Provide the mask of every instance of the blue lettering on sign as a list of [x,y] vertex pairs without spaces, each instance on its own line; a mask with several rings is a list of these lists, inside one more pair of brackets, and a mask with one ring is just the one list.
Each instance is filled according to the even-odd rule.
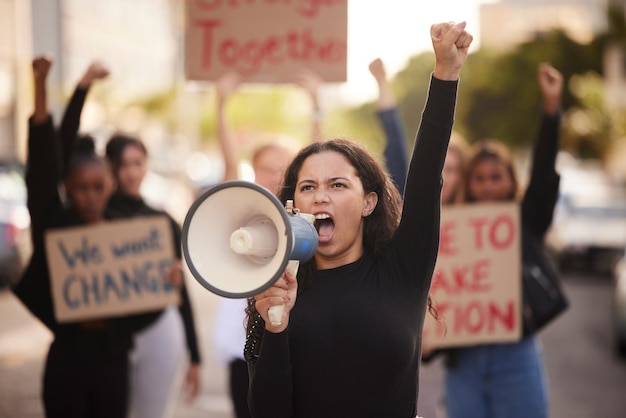
[[95,304],[100,304],[102,299],[100,291],[100,285],[98,281],[98,278],[96,274],[92,274],[90,281],[83,281],[83,298],[85,304],[89,304],[89,299],[90,295],[93,295],[93,299]]
[[166,277],[169,267],[172,263],[172,259],[165,259],[155,263],[149,260],[140,265],[136,265],[131,268],[123,268],[116,272],[107,271],[89,274],[82,276],[74,273],[68,276],[63,285],[63,297],[65,305],[73,310],[83,307],[95,306],[105,304],[111,299],[122,301],[126,301],[133,298],[140,298],[145,295],[167,293],[178,290],[175,286],[168,282]]
[[124,242],[120,244],[111,244],[111,251],[115,258],[121,258],[127,256],[145,253],[152,251],[157,251],[161,250],[159,231],[156,228],[151,230],[148,236],[142,239]]
[[86,265],[91,262],[95,264],[103,262],[99,247],[93,245],[89,245],[87,237],[83,237],[81,241],[81,247],[74,250],[73,253],[66,247],[63,241],[58,240],[57,245],[67,265],[72,268],[80,261]]
[[63,296],[66,304],[69,308],[74,309],[78,308],[80,306],[80,302],[77,298],[72,298],[70,294],[70,289],[75,282],[80,279],[75,276],[76,275],[71,275],[65,282],[63,288]]
[[127,288],[122,290],[118,289],[116,282],[113,276],[107,272],[104,275],[104,284],[103,288],[104,298],[107,302],[110,293],[115,293],[114,296],[120,300],[125,300],[128,296]]

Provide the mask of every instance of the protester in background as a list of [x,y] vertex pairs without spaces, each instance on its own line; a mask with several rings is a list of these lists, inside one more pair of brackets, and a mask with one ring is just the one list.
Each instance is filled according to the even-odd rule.
[[[246,299],[236,299],[220,298],[215,319],[215,326],[212,340],[216,359],[229,369],[229,388],[236,418],[251,417],[248,405],[248,389],[249,385],[248,370],[243,354],[246,336],[245,329],[245,311],[247,304]],[[236,155],[234,134],[227,120],[226,107],[229,100],[239,87],[241,82],[240,76],[235,73],[227,73],[216,82],[217,108],[217,134],[224,160],[225,171],[223,181],[229,181],[238,179],[238,160]],[[271,143],[261,145],[254,150],[251,161],[256,183],[276,194],[279,192],[283,175],[293,155],[292,149],[282,144]],[[317,98],[318,79],[313,72],[301,72],[298,83],[310,94],[314,108],[319,112],[319,104]],[[313,117],[313,135],[319,135],[319,117]]]
[[322,139],[322,131],[323,111],[320,102],[319,91],[323,83],[323,81],[317,73],[309,69],[304,68],[297,72],[295,79],[295,83],[307,94],[310,100],[311,104],[312,117],[311,134],[310,136],[312,141],[317,141]]
[[[110,163],[118,186],[107,206],[124,218],[164,215],[169,219],[172,229],[174,246],[178,262],[176,272],[176,283],[180,283],[181,303],[177,308],[173,306],[143,315],[151,318],[150,325],[135,335],[135,347],[131,355],[131,413],[134,418],[156,418],[172,416],[177,398],[180,391],[181,377],[185,363],[189,361],[183,380],[188,402],[193,401],[200,391],[200,355],[191,304],[181,266],[181,229],[174,219],[165,212],[148,206],[142,197],[140,188],[147,172],[148,154],[144,144],[137,138],[119,134],[111,137],[106,146],[106,156]],[[187,347],[189,359],[184,351]]]
[[54,337],[47,356],[43,380],[43,402],[47,418],[84,418],[88,417],[121,418],[127,416],[128,396],[128,353],[132,346],[132,333],[144,325],[139,317],[109,318],[63,323],[57,321],[54,313],[44,236],[47,230],[100,223],[112,216],[106,207],[114,183],[106,162],[95,154],[93,141],[87,138],[78,141],[66,161],[64,180],[69,206],[64,209],[57,186],[60,173],[57,138],[47,106],[45,83],[52,61],[44,57],[38,57],[33,60],[35,88],[35,111],[29,122],[28,155],[26,176],[33,248],[33,254],[21,280],[14,289],[16,295],[32,313],[50,329]]
[[[548,416],[548,401],[544,368],[538,340],[532,335],[516,343],[504,344],[490,344],[459,348],[449,351],[445,384],[447,413],[450,418],[508,418],[527,417],[540,418]],[[544,236],[551,223],[553,210],[558,194],[559,176],[555,170],[559,139],[561,97],[563,81],[560,73],[548,64],[541,64],[538,69],[538,82],[542,97],[542,110],[541,123],[533,153],[533,162],[529,184],[521,202],[522,246],[527,238],[543,242]],[[468,162],[465,183],[465,202],[502,202],[518,200],[519,188],[511,154],[504,144],[492,141],[483,141],[474,145]]]
[[[465,60],[472,37],[465,29],[465,24],[442,23],[432,26],[431,34],[436,60],[428,98],[417,137],[407,179],[403,205],[397,189],[382,168],[364,148],[351,141],[335,140],[314,143],[297,154],[287,171],[279,197],[281,201],[291,199],[302,212],[315,214],[319,240],[314,259],[300,266],[297,278],[287,272],[271,288],[256,296],[250,308],[246,356],[250,370],[250,405],[254,416],[271,418],[310,416],[341,417],[415,417],[422,330],[430,284],[438,249],[441,173],[452,126],[459,72]],[[270,323],[267,310],[274,305],[286,305],[279,325]]]
[[64,112],[59,131],[61,148],[61,177],[65,174],[69,166],[69,161],[72,155],[72,151],[80,128],[80,119],[85,100],[88,92],[94,81],[105,79],[110,74],[108,69],[101,61],[93,61],[77,84],[76,87]]
[[[117,187],[108,204],[109,209],[121,218],[144,216],[166,215],[172,227],[173,244],[178,262],[173,271],[172,281],[181,287],[181,306],[141,314],[146,327],[135,335],[134,347],[131,357],[131,414],[137,418],[158,418],[172,416],[180,388],[180,373],[185,360],[185,343],[190,354],[190,364],[184,377],[189,401],[193,400],[199,392],[200,382],[200,357],[191,304],[181,268],[180,227],[169,214],[148,206],[141,196],[140,188],[147,171],[148,158],[147,150],[141,141],[133,137],[115,134],[107,143],[106,154],[112,168]],[[106,77],[110,72],[101,62],[93,62],[78,84],[64,114],[61,126],[62,162],[66,165],[79,129],[81,115],[86,97],[93,80]]]
[[397,102],[391,86],[388,80],[385,68],[382,60],[378,58],[369,63],[369,69],[377,84],[379,93],[376,104],[377,110],[376,114],[380,122],[383,129],[386,141],[384,151],[384,157],[386,166],[388,171],[401,194],[404,192],[407,170],[408,158],[406,150],[405,133],[400,117]]

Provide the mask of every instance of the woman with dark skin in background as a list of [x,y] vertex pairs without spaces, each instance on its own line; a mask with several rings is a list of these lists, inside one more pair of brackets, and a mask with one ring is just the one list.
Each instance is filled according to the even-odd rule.
[[95,155],[93,141],[79,141],[78,146],[68,159],[64,177],[64,183],[69,205],[64,208],[57,187],[57,180],[62,177],[57,156],[57,139],[47,107],[45,83],[52,62],[43,56],[32,60],[35,83],[35,111],[29,122],[28,157],[26,176],[33,248],[33,254],[21,280],[14,289],[16,295],[34,315],[48,327],[54,336],[46,361],[43,382],[43,400],[46,416],[50,418],[85,418],[89,417],[122,418],[127,415],[128,397],[128,353],[132,346],[132,333],[144,325],[140,317],[112,318],[60,323],[56,320],[50,288],[50,276],[44,242],[44,234],[48,229],[97,224],[114,216],[106,209],[109,196],[113,189],[113,180],[106,162]]

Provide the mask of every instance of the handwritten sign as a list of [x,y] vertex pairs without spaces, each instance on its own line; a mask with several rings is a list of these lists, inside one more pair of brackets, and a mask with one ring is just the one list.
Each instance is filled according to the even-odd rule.
[[60,322],[66,322],[117,316],[160,309],[168,305],[179,303],[179,293],[175,287],[166,282],[166,274],[174,259],[174,253],[171,225],[168,219],[162,216],[149,217],[107,222],[95,225],[51,230],[46,233],[46,249],[56,318]]
[[442,211],[439,254],[431,287],[431,296],[446,327],[431,316],[427,315],[424,327],[424,344],[428,347],[466,346],[484,343],[511,342],[519,340],[521,333],[521,263],[519,205],[514,203],[498,204],[480,204],[445,207]]
[[294,81],[294,75],[300,68],[308,68],[314,71],[326,82],[346,81],[347,43],[347,0],[187,0],[186,11],[185,65],[186,77],[191,80],[215,80],[227,71],[236,71],[249,81],[270,83]]

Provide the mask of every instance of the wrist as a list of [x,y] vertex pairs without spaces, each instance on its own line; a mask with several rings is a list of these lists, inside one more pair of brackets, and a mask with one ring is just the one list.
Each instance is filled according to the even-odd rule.
[[433,76],[438,79],[444,81],[454,81],[458,80],[460,71],[458,68],[451,68],[447,66],[443,65],[436,64],[433,72]]

